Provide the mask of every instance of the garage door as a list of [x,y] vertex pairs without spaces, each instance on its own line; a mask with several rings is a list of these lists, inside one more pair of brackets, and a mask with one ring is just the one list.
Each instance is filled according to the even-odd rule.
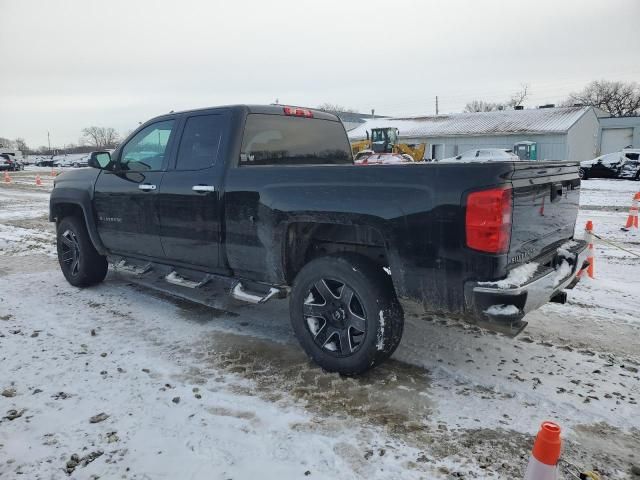
[[633,132],[632,128],[614,128],[610,129],[604,129],[602,132],[601,155],[619,151],[632,144]]

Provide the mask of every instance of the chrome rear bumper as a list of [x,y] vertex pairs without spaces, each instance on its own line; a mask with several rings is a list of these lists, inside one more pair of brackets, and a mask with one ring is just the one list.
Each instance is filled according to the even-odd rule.
[[[583,241],[576,240],[574,246],[567,250],[570,255],[558,256],[555,268],[545,267],[528,282],[517,287],[501,288],[482,282],[468,282],[465,286],[465,298],[467,311],[472,314],[476,322],[480,326],[512,336],[518,335],[528,323],[522,319],[526,314],[553,300],[563,303],[564,297],[563,293],[564,289],[573,288],[580,278],[576,276],[579,271],[587,266],[587,244]],[[562,267],[562,261],[569,263],[570,271],[565,274],[567,267]]]

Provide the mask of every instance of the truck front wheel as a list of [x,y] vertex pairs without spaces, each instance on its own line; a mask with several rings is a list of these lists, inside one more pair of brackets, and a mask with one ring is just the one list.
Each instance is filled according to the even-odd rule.
[[353,254],[341,254],[318,258],[310,262],[301,269],[294,282],[290,302],[291,323],[296,336],[309,357],[324,369],[347,375],[357,375],[379,364],[392,355],[399,343],[402,335],[404,319],[402,310],[396,298],[390,277],[378,266],[365,257]]
[[100,255],[95,249],[91,241],[83,220],[75,216],[69,216],[62,219],[57,226],[57,251],[59,263],[63,274],[70,284],[77,287],[87,287],[102,282],[106,276],[108,269],[108,263],[106,257]]

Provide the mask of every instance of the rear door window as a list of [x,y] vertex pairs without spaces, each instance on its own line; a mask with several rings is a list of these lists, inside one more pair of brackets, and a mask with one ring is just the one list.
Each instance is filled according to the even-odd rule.
[[224,123],[224,116],[213,114],[188,117],[186,122],[178,150],[176,168],[178,170],[200,170],[208,168],[215,164],[219,156],[222,143]]
[[311,118],[262,114],[251,114],[247,116],[240,157],[240,166],[265,165],[297,165],[352,164],[351,148],[344,128],[340,122]]

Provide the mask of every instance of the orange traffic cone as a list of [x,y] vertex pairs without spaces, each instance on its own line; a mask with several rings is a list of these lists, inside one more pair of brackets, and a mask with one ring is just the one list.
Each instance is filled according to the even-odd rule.
[[41,179],[39,175],[36,175],[35,182],[37,186],[42,186],[43,184]]
[[626,229],[633,228],[638,229],[638,203],[640,200],[640,192],[637,192],[634,196],[632,200],[632,204],[630,208],[629,215],[625,227]]
[[[587,261],[589,264],[587,268],[587,273],[590,278],[594,278],[594,258],[593,235],[593,222],[589,219],[586,224],[585,231],[585,239],[588,243],[588,252]],[[583,273],[585,269],[581,269],[576,276],[580,277]]]
[[536,437],[531,456],[527,468],[524,479],[527,480],[555,480],[557,477],[557,464],[560,458],[561,446],[561,441],[560,434],[561,430],[559,426],[552,422],[546,421],[541,424],[540,429]]
[[11,183],[12,180],[8,172],[6,170],[4,173],[4,182],[7,183]]

